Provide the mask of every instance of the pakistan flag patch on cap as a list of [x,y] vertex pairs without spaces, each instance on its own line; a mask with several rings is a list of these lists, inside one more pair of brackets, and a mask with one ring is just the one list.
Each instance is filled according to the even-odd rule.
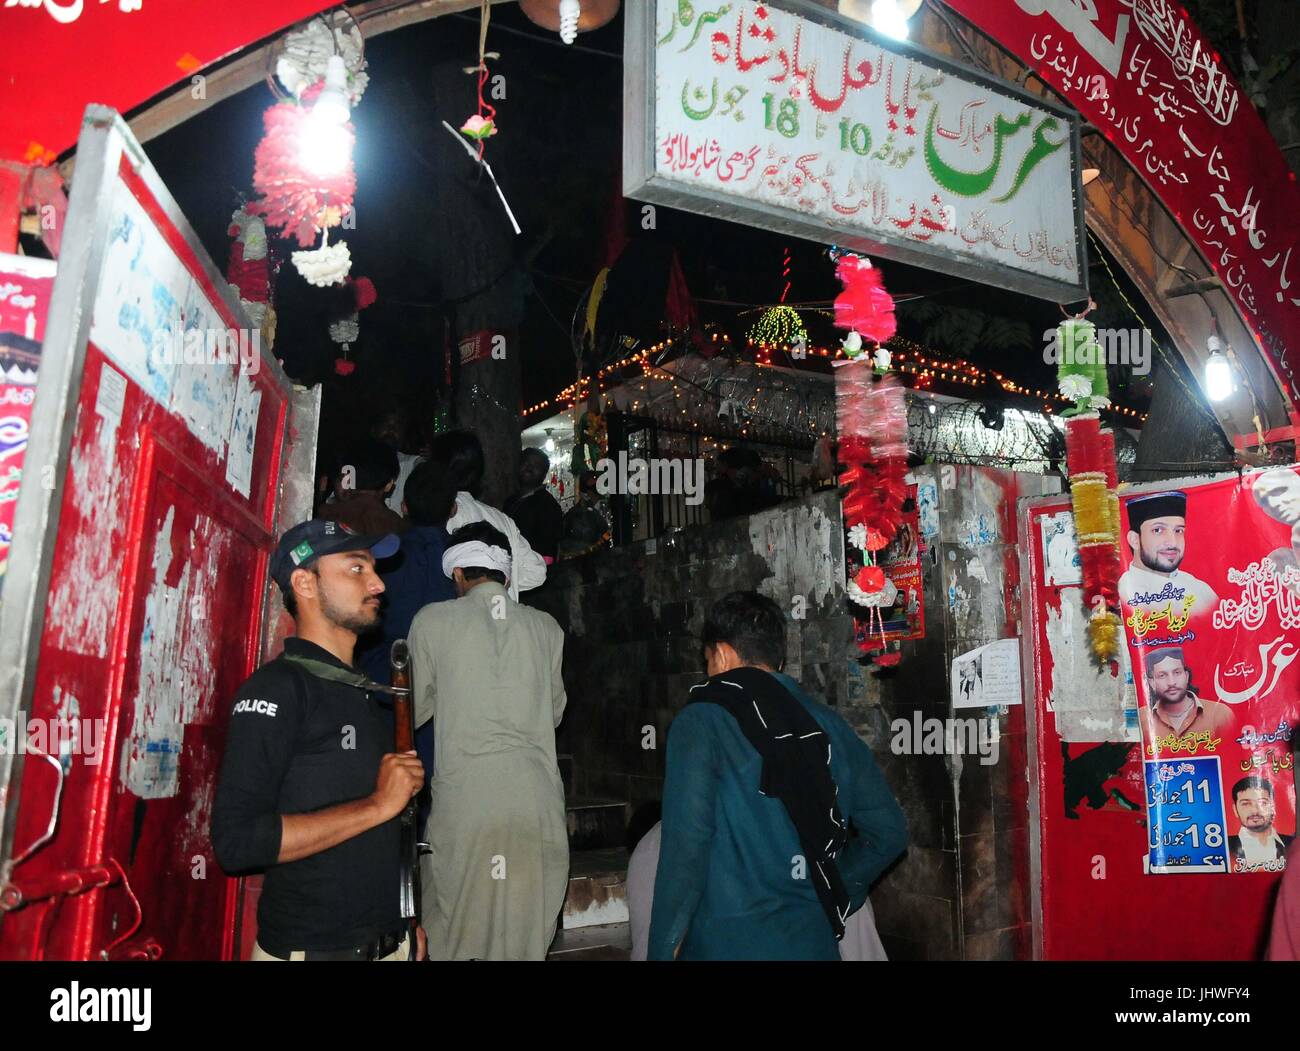
[[295,565],[300,565],[304,559],[310,557],[313,553],[313,548],[309,542],[304,541],[291,550],[290,556]]

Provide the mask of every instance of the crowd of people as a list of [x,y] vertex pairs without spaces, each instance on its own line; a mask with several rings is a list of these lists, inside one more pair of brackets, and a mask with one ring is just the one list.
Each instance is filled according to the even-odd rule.
[[[565,710],[564,633],[552,616],[519,602],[520,593],[540,585],[568,539],[559,507],[543,485],[550,464],[538,449],[524,453],[509,515],[477,498],[485,467],[482,445],[469,431],[437,434],[420,456],[405,460],[378,440],[359,443],[337,473],[333,497],[280,539],[269,568],[296,626],[281,655],[256,670],[234,697],[210,827],[217,859],[228,874],[264,872],[253,960],[544,959],[556,933],[570,872],[565,799],[554,736]],[[845,721],[783,674],[785,623],[781,609],[764,596],[738,591],[711,611],[702,641],[707,676],[670,729],[662,817],[633,853],[629,898],[636,958],[882,959],[866,903],[867,888],[905,849],[905,822],[868,749]],[[399,816],[418,797],[423,838],[420,915],[414,928],[401,916]],[[395,752],[389,648],[399,638],[408,641],[416,748]],[[586,517],[599,513],[583,491],[575,508]]]
[[[565,794],[556,756],[555,732],[565,712],[564,633],[553,616],[519,602],[520,594],[545,583],[549,564],[599,529],[595,491],[581,489],[574,528],[544,486],[550,462],[540,450],[525,451],[508,513],[479,499],[485,455],[475,434],[454,430],[436,435],[420,455],[403,458],[379,440],[357,443],[312,517],[282,535],[269,567],[296,629],[280,656],[259,668],[232,698],[228,737],[212,812],[211,837],[219,864],[230,874],[263,872],[254,960],[544,959],[555,936],[570,874]],[[907,847],[906,822],[870,751],[845,720],[784,673],[786,615],[769,597],[736,591],[710,609],[701,637],[704,680],[693,688],[670,728],[660,813],[636,815],[629,835],[628,896],[634,959],[883,959],[866,892]],[[425,850],[421,866],[422,905],[414,924],[401,911],[400,816],[417,797]],[[408,641],[415,749],[396,752],[389,653],[396,640]],[[1275,915],[1271,955],[1294,959],[1300,939],[1299,864],[1288,865]],[[1233,792],[1243,822],[1268,810],[1267,792],[1247,778]],[[1180,651],[1150,653],[1147,674],[1178,676]],[[1293,845],[1273,836],[1259,846],[1243,836],[1234,853],[1259,849],[1276,858]]]

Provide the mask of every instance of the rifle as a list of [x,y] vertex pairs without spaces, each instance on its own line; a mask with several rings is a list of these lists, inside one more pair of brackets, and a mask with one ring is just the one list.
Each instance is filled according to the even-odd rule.
[[[400,908],[402,917],[409,923],[410,960],[418,960],[416,928],[421,924],[419,848],[419,830],[417,826],[418,798],[413,796],[400,815]],[[390,652],[390,663],[395,725],[395,751],[400,752],[414,751],[414,722],[410,675],[410,656],[406,640],[400,639],[393,642]]]

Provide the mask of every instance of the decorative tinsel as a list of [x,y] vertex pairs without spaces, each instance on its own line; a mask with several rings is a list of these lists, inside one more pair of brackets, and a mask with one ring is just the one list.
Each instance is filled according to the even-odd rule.
[[807,340],[807,332],[801,317],[795,308],[783,305],[777,305],[766,310],[749,330],[748,337],[754,344],[792,344]]
[[1116,658],[1120,644],[1120,629],[1118,583],[1120,572],[1118,482],[1114,433],[1101,429],[1097,409],[1109,406],[1106,361],[1095,339],[1095,326],[1081,317],[1071,317],[1057,326],[1058,386],[1063,395],[1076,401],[1074,406],[1064,412],[1066,456],[1086,604],[1091,611],[1088,630],[1090,646],[1096,658],[1104,664]]
[[893,300],[885,289],[880,273],[865,257],[845,253],[838,256],[836,268],[837,276],[844,285],[844,291],[835,299],[835,326],[857,332],[867,342],[881,344],[893,338],[897,330]]
[[1120,566],[1118,508],[1113,434],[1101,430],[1097,413],[1084,413],[1070,418],[1065,425],[1066,451],[1076,532],[1078,541],[1085,601],[1091,611],[1089,634],[1091,648],[1099,661],[1107,662],[1117,657],[1119,644],[1118,585]]
[[[843,490],[843,507],[849,542],[863,553],[863,566],[846,585],[851,602],[870,611],[863,649],[879,648],[884,642],[880,609],[891,606],[898,592],[875,562],[876,553],[888,545],[901,524],[907,492],[907,413],[903,387],[892,375],[876,381],[869,360],[861,359],[838,370],[836,377],[838,433],[840,437],[838,457],[844,468],[839,480]],[[872,639],[873,630],[880,633],[879,643]]]
[[1058,325],[1057,340],[1059,353],[1058,370],[1058,388],[1063,396],[1076,402],[1074,409],[1066,409],[1063,415],[1069,415],[1110,406],[1107,370],[1105,357],[1095,338],[1095,325],[1081,318],[1069,318]]

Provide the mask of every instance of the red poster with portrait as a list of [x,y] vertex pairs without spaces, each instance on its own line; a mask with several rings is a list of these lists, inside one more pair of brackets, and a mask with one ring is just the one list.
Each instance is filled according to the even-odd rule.
[[1297,826],[1293,731],[1300,717],[1300,467],[1280,467],[1208,484],[1135,495],[1123,501],[1121,605],[1138,697],[1147,792],[1149,873],[1218,872],[1237,874],[1281,871]]

